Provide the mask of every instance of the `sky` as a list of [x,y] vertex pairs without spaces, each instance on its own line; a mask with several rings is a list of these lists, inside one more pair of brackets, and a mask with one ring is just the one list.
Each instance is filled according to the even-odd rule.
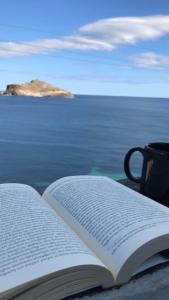
[[66,89],[76,94],[108,95],[152,97],[164,97],[169,98],[169,0],[71,0],[0,0],[1,9],[0,28],[0,90],[4,90],[8,83],[24,82],[36,79],[44,80]]

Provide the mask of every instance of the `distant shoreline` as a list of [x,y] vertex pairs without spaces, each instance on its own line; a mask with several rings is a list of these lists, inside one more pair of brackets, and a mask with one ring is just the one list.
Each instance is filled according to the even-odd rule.
[[[162,99],[169,100],[169,97],[164,97],[142,96],[132,96],[116,95],[105,95],[89,94],[73,94],[73,98],[78,97],[97,97],[102,98],[100,97],[115,98],[127,98],[127,99],[131,98],[131,100],[138,98],[139,99],[151,99],[153,100],[158,99]],[[10,97],[10,95],[4,95],[4,91],[0,91],[0,96],[6,96]],[[40,96],[38,97],[36,96],[33,97],[37,98],[35,97],[39,98],[48,97],[46,96],[42,96],[44,97]],[[24,97],[24,95],[20,95],[20,96],[21,97]],[[19,95],[15,95],[15,96],[19,97],[19,96]],[[32,97],[34,96],[29,96]],[[25,97],[27,97],[26,95]],[[66,98],[65,96],[64,98]]]

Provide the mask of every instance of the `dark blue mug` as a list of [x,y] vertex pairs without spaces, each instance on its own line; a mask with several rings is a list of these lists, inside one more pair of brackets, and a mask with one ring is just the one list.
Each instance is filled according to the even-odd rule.
[[[159,202],[160,203],[169,207],[169,143],[162,143],[151,143],[145,146],[144,148],[140,147],[136,147],[129,150],[126,155],[124,161],[124,169],[127,177],[131,180],[137,183],[140,183],[140,193],[141,193]],[[143,163],[141,175],[139,178],[134,177],[130,169],[130,159],[132,155],[136,151],[140,152],[143,157]]]

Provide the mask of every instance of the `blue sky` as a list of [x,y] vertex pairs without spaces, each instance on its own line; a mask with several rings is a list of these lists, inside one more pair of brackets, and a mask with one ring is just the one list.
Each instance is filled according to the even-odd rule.
[[8,83],[28,81],[35,78],[47,81],[78,94],[120,95],[135,96],[169,97],[169,0],[97,0],[31,0],[27,1],[15,0],[1,0],[0,37],[0,89],[3,90]]

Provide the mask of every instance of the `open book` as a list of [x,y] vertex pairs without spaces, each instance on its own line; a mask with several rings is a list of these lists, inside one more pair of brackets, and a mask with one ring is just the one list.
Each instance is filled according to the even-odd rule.
[[105,288],[125,283],[135,274],[167,260],[158,253],[169,248],[169,209],[106,177],[84,176],[72,176],[60,179],[50,185],[41,196],[33,188],[23,184],[0,184],[0,216],[0,299],[32,300],[31,299],[43,300],[61,299],[67,296],[98,286]]

